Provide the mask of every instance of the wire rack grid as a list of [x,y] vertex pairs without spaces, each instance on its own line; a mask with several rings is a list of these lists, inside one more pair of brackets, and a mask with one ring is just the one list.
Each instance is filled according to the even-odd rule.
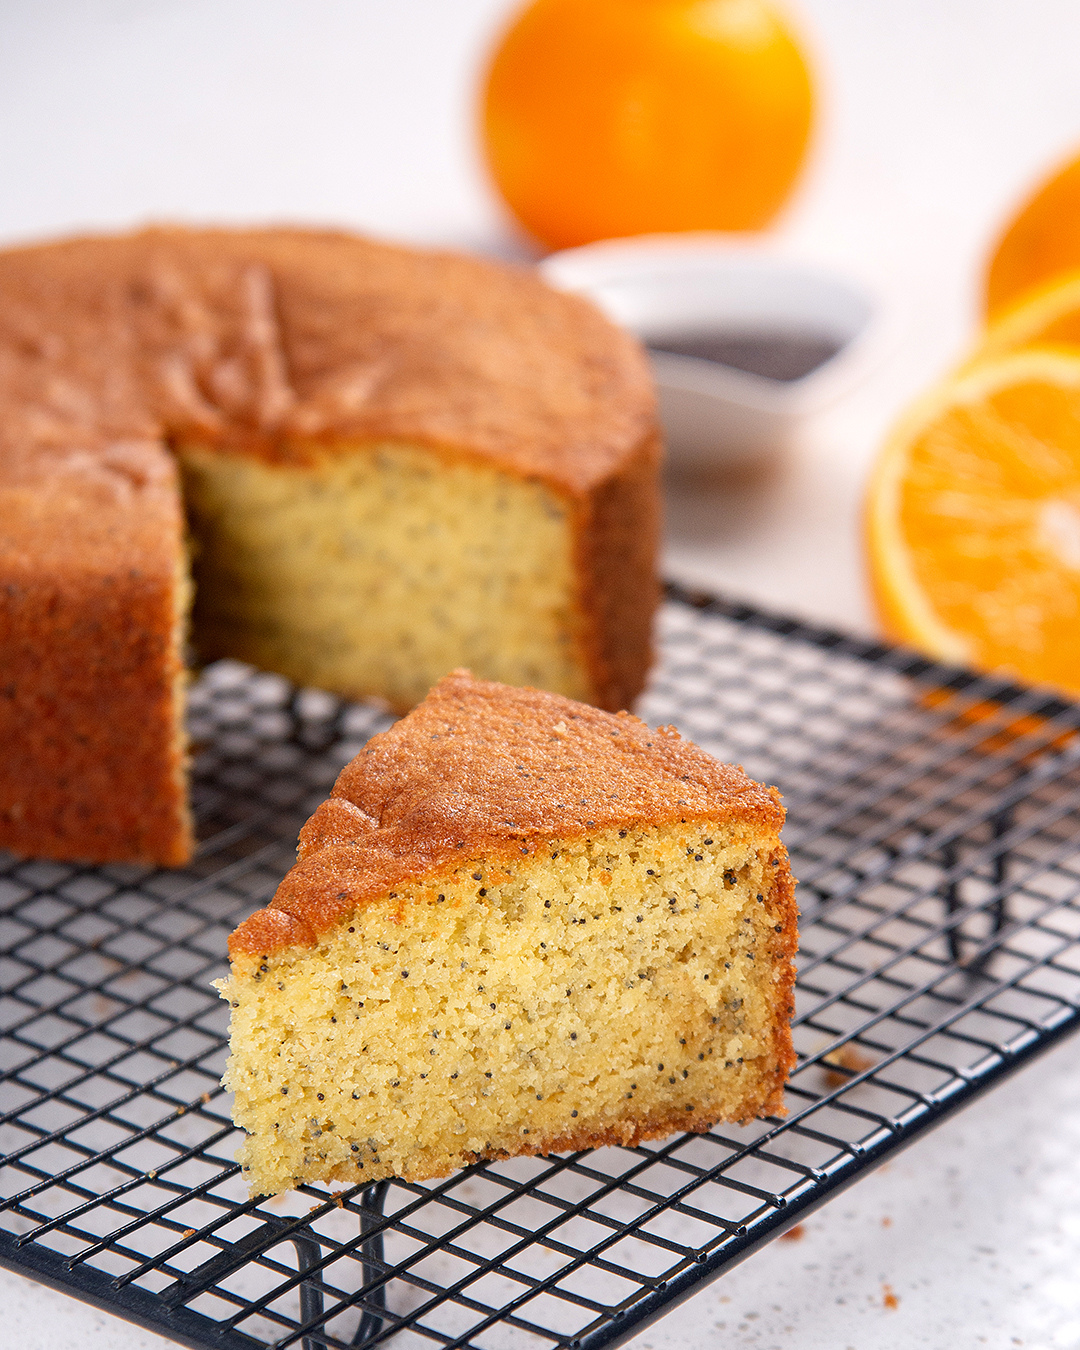
[[477,1165],[434,1184],[387,1183],[335,1193],[312,1187],[272,1200],[249,1200],[233,1159],[238,1140],[220,1084],[228,1014],[209,983],[223,972],[228,931],[269,897],[292,859],[296,832],[342,766],[388,718],[231,663],[210,667],[192,689],[196,805],[202,845],[184,872],[2,860],[0,889],[0,1262],[196,1348],[427,1346],[476,1350],[607,1346],[621,1342],[1004,1075],[1080,1026],[1080,708],[891,649],[672,589],[662,617],[662,663],[640,710],[651,722],[670,722],[714,753],[781,787],[788,807],[787,841],[800,882],[801,944],[795,1035],[799,1057],[783,1117],[630,1148]]

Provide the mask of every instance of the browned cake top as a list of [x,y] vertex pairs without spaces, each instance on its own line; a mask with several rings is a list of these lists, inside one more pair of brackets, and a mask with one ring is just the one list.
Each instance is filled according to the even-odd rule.
[[232,954],[259,955],[290,945],[308,945],[359,906],[387,891],[481,857],[495,863],[529,855],[552,841],[569,841],[602,830],[726,817],[755,822],[763,829],[778,830],[784,817],[777,791],[754,783],[738,768],[721,764],[670,728],[653,729],[627,713],[611,714],[554,694],[474,679],[466,670],[445,676],[414,711],[372,741],[341,773],[331,795],[301,831],[298,863],[280,885],[270,908],[259,911],[238,928],[229,942]]
[[68,475],[73,494],[102,495],[96,479],[138,478],[166,436],[244,449],[269,459],[300,461],[344,442],[402,439],[487,458],[577,495],[619,468],[652,427],[653,403],[647,366],[638,346],[585,302],[546,287],[532,272],[461,256],[413,251],[337,233],[282,229],[255,231],[157,229],[126,236],[88,238],[0,252],[0,480],[20,486]]

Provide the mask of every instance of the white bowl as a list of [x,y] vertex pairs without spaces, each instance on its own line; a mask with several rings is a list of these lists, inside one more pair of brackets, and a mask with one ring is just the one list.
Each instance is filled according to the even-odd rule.
[[883,308],[861,285],[815,266],[772,256],[761,248],[707,235],[674,235],[603,242],[551,255],[539,265],[547,280],[558,288],[583,294],[649,346],[695,334],[816,336],[836,347],[835,353],[797,379],[775,379],[693,355],[650,351],[671,463],[696,469],[742,467],[771,458],[789,447],[804,419],[848,392],[867,372],[881,348]]

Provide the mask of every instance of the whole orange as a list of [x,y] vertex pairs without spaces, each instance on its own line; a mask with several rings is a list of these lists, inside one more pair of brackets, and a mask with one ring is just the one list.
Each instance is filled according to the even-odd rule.
[[570,247],[605,238],[668,231],[762,229],[786,201],[805,157],[814,101],[808,69],[797,42],[776,8],[762,0],[535,0],[516,18],[497,47],[487,75],[483,106],[484,141],[490,170],[507,204],[526,230],[551,248]]
[[1031,195],[1000,237],[988,270],[986,309],[993,318],[1026,290],[1061,273],[1080,268],[1080,156],[1058,170]]

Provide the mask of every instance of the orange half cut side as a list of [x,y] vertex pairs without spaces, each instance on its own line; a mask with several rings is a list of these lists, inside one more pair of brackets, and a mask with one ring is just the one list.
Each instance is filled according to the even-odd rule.
[[1035,346],[972,366],[937,387],[902,421],[885,446],[872,479],[868,504],[868,548],[871,579],[883,623],[889,635],[943,660],[1052,686],[1072,696],[1080,696],[1080,351]]

